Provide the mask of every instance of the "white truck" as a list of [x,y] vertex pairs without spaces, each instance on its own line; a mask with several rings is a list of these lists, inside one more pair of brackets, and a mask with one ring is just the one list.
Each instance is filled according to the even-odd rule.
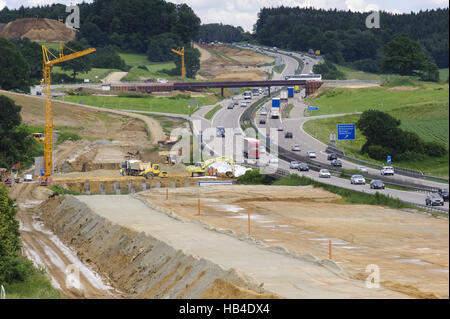
[[286,90],[282,90],[280,93],[280,100],[288,100],[288,91]]
[[140,173],[152,168],[150,167],[152,167],[151,163],[141,162],[143,161],[137,160],[126,160],[123,166],[124,169],[125,167],[126,175],[131,176],[139,176]]

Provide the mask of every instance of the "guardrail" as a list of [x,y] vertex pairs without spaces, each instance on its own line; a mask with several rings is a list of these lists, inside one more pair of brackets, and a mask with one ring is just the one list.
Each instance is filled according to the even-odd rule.
[[[366,166],[375,168],[380,169],[384,166],[379,164],[378,164],[351,157],[346,155],[344,151],[340,150],[334,145],[329,145],[326,150],[327,153],[336,153],[340,157],[348,160],[354,162],[359,163]],[[397,174],[410,177],[421,178],[431,178],[445,182],[449,183],[448,179],[432,176],[425,175],[421,172],[416,170],[395,166],[392,166]]]

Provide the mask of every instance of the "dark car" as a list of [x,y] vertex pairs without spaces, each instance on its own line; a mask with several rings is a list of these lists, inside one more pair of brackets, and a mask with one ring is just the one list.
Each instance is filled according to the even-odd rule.
[[428,196],[427,197],[425,201],[426,205],[429,206],[444,206],[444,199],[439,194],[435,193]]
[[331,165],[335,167],[342,167],[342,162],[340,160],[336,159],[335,159],[331,161]]
[[233,109],[235,105],[233,102],[231,103],[229,103],[227,107],[227,109]]
[[329,154],[327,158],[329,161],[335,160],[339,159],[338,158],[337,154],[333,153],[330,153],[332,154]]
[[259,123],[262,124],[266,124],[266,120],[264,119],[260,119]]
[[309,171],[309,167],[306,163],[302,163],[302,162],[298,164],[298,170],[301,171]]
[[444,200],[445,201],[449,201],[449,190],[447,189],[439,189],[438,193]]
[[378,180],[372,180],[370,184],[370,188],[373,189],[385,189],[385,185],[382,181]]
[[293,138],[293,136],[292,132],[286,132],[285,137],[286,138]]

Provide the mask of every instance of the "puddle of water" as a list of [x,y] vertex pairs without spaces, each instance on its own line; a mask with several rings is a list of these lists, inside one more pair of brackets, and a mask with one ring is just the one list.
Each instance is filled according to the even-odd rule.
[[219,202],[219,200],[214,198],[204,198],[206,199],[201,199],[202,201],[211,202]]
[[27,200],[26,202],[18,204],[19,208],[24,209],[32,208],[42,203],[44,201],[40,200]]
[[337,248],[350,249],[360,249],[363,247],[348,246],[337,246]]
[[65,264],[55,252],[48,246],[41,242],[42,245],[46,254],[54,265],[59,268],[62,272],[65,272],[66,266]]
[[217,208],[222,211],[238,213],[237,212],[244,210],[244,209],[236,205],[224,204],[218,204],[216,205],[207,205],[207,206],[215,208]]
[[434,273],[435,273],[442,274],[440,273],[448,274],[449,272],[449,270],[447,269],[427,269],[427,271]]
[[34,220],[33,224],[33,228],[40,232],[50,236],[54,234],[53,233],[45,229],[43,222]]
[[293,227],[294,226],[286,225],[274,225],[274,227],[285,228],[289,227]]
[[19,223],[19,230],[21,231],[30,232],[31,230],[31,229],[23,225],[23,224],[20,220]]
[[32,261],[35,267],[40,268],[45,268],[45,264],[40,258],[38,254],[38,253],[33,250],[24,242],[22,242],[25,253],[28,259]]
[[277,242],[280,240],[272,239],[264,239],[265,242]]
[[395,261],[395,262],[402,263],[410,263],[418,265],[431,265],[430,263],[422,261],[419,259],[400,259]]
[[416,250],[424,251],[425,250],[430,250],[430,248],[425,247],[423,248],[416,248]]

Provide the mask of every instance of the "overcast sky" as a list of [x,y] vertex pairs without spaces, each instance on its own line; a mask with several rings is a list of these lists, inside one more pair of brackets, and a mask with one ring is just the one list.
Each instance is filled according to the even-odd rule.
[[[328,9],[333,8],[356,11],[362,11],[383,10],[398,13],[403,13],[412,11],[416,12],[422,10],[447,7],[449,6],[449,0],[171,0],[168,2],[179,3],[185,3],[189,5],[201,19],[203,23],[220,23],[241,26],[247,31],[251,31],[257,19],[257,15],[260,9],[264,7],[276,7],[281,5],[288,6],[312,7]],[[10,9],[19,7],[23,4],[25,7],[55,3],[61,3],[68,4],[82,2],[77,0],[0,0],[0,10],[6,5]],[[88,0],[85,2],[92,2],[92,0]]]

